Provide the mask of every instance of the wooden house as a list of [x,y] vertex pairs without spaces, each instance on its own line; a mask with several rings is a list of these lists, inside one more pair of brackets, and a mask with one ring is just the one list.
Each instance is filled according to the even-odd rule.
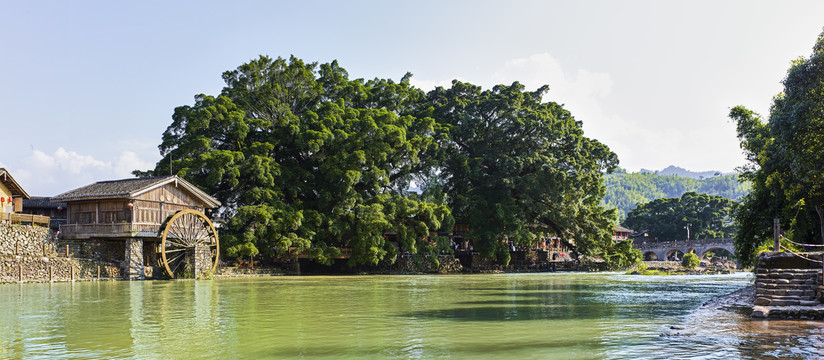
[[35,225],[48,226],[49,222],[49,218],[44,216],[34,215],[22,215],[23,200],[31,198],[28,194],[17,182],[5,168],[0,168],[0,224],[12,224]]
[[613,238],[612,236],[613,241],[618,242],[624,241],[630,238],[630,235],[633,231],[624,227],[620,225],[615,225],[613,231]]
[[5,213],[7,214],[22,211],[22,200],[30,198],[30,197],[26,192],[16,181],[5,168],[0,168],[0,213]]
[[149,274],[145,274],[146,267],[156,264],[157,242],[158,231],[165,219],[171,214],[183,209],[191,209],[206,213],[220,206],[220,202],[178,176],[166,176],[164,177],[138,178],[97,182],[53,197],[52,201],[66,202],[67,223],[60,226],[60,237],[84,256],[123,261],[130,278],[142,278]]
[[49,225],[50,228],[56,231],[59,229],[59,225],[65,224],[67,223],[66,212],[66,203],[58,202],[52,202],[50,197],[33,196],[29,199],[22,199],[22,214],[34,215],[38,215],[50,218]]

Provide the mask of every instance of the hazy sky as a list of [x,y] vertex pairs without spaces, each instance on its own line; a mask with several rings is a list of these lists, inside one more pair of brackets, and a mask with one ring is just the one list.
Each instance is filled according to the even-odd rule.
[[808,55],[824,24],[824,1],[398,1],[236,1],[230,2],[144,1],[0,1],[0,161],[31,195],[54,195],[95,181],[130,177],[131,169],[151,169],[160,158],[157,146],[176,106],[193,104],[195,94],[218,94],[223,85],[220,75],[261,54],[324,62],[337,59],[352,77],[400,79],[407,71],[413,73],[413,83],[425,90],[459,79],[487,87],[519,81],[531,89],[547,83],[551,88],[545,99],[562,103],[584,124],[585,135],[602,141],[618,154],[622,167],[632,171],[663,168],[671,164],[694,170],[732,171],[744,162],[728,112],[730,107],[741,104],[765,114],[792,59]]

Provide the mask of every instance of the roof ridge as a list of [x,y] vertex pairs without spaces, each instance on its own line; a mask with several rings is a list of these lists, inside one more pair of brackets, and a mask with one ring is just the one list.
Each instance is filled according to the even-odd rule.
[[124,179],[110,180],[102,180],[95,183],[105,183],[124,182],[128,181],[145,180],[163,179],[166,178],[172,177],[175,175],[168,175],[166,176],[162,176],[142,177],[128,178]]

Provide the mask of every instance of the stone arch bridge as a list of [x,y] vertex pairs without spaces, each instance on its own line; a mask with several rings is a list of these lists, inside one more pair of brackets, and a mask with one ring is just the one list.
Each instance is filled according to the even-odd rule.
[[734,241],[732,238],[720,238],[716,239],[681,240],[669,241],[647,241],[636,239],[633,243],[633,247],[640,250],[644,256],[644,260],[668,260],[673,254],[682,253],[677,257],[680,259],[682,255],[691,252],[696,253],[700,258],[704,258],[707,253],[716,250],[721,249],[725,250],[734,255],[735,255]]

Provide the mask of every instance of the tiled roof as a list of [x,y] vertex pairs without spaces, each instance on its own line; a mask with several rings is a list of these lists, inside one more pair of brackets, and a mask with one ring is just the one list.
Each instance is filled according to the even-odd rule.
[[626,232],[630,233],[634,231],[629,229],[628,229],[620,225],[615,225],[614,227],[614,231],[617,232]]
[[8,172],[5,168],[0,168],[0,181],[12,192],[12,196],[17,197],[21,197],[25,199],[31,198],[26,192],[16,181]]
[[164,176],[162,177],[135,178],[116,180],[102,181],[69,191],[51,198],[54,200],[74,200],[98,198],[127,198],[135,196],[156,186],[159,186],[173,181],[181,185],[203,201],[209,207],[216,207],[220,206],[220,202],[202,191],[193,185],[176,176]]
[[54,199],[63,200],[91,197],[126,197],[130,194],[158,183],[171,177],[170,175],[163,177],[136,178],[116,180],[102,181],[95,183],[69,191],[54,197]]
[[23,208],[56,208],[61,207],[66,208],[66,202],[51,202],[49,197],[31,197],[33,198],[23,200]]

